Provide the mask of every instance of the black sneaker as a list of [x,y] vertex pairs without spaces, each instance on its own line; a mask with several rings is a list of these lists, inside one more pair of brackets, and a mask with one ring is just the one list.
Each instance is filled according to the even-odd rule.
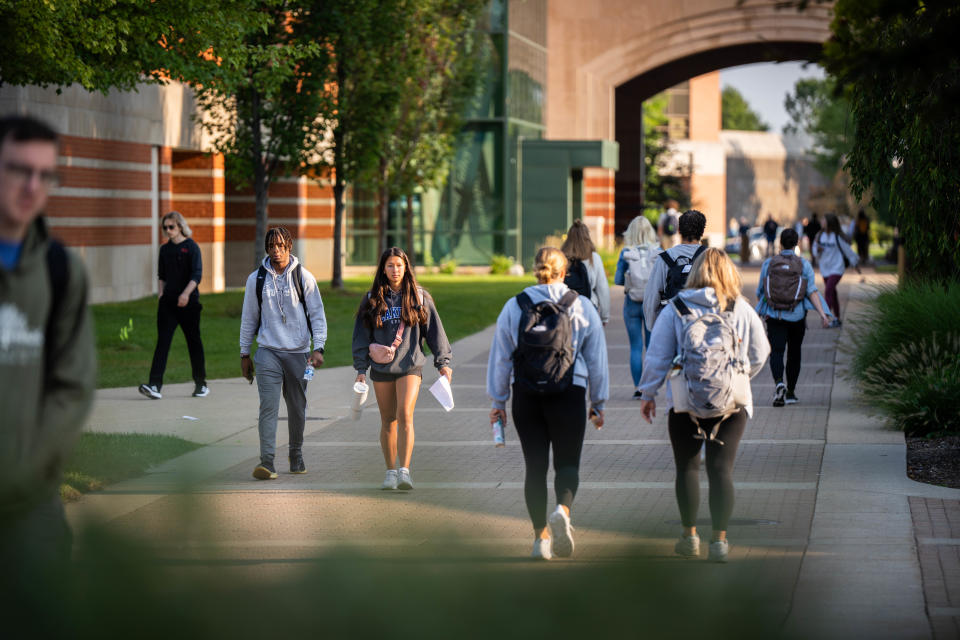
[[642,397],[642,392],[638,390],[634,392],[633,396],[632,396],[634,400],[640,400]]
[[259,480],[265,480],[276,479],[278,475],[272,463],[260,463],[253,471],[253,477]]
[[786,386],[781,382],[777,383],[773,404],[774,407],[783,407],[785,403]]
[[793,390],[787,390],[784,401],[788,405],[795,404],[799,401]]
[[307,473],[303,459],[302,454],[298,453],[299,454],[294,454],[289,457],[290,467],[290,473],[295,474],[303,474]]
[[196,385],[193,393],[193,397],[206,397],[210,392],[209,388],[205,385]]

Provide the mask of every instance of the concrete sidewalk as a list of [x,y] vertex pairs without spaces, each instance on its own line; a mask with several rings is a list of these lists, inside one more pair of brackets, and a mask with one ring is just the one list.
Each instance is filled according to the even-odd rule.
[[[348,406],[354,374],[349,367],[319,370],[308,390],[308,418],[304,452],[309,473],[304,477],[287,474],[282,453],[286,435],[280,429],[278,481],[258,483],[249,476],[257,460],[257,391],[241,379],[213,381],[207,399],[190,398],[191,384],[165,385],[163,401],[148,401],[131,388],[99,391],[89,430],[172,434],[209,445],[151,470],[145,477],[117,484],[67,507],[72,524],[106,520],[116,530],[144,536],[170,551],[170,542],[160,533],[176,522],[185,502],[217,517],[203,531],[177,540],[177,549],[210,546],[233,558],[279,566],[335,545],[356,546],[371,554],[415,553],[430,543],[441,544],[450,531],[468,532],[464,543],[493,549],[509,558],[529,554],[530,528],[523,503],[523,463],[513,426],[508,427],[508,447],[494,450],[490,440],[484,380],[492,328],[454,344],[456,409],[448,415],[424,388],[416,411],[417,440],[413,466],[414,492],[379,492],[384,467],[378,444],[379,417],[372,397],[359,421],[350,420]],[[781,608],[786,630],[805,637],[931,638],[909,499],[913,497],[960,499],[960,492],[912,482],[906,476],[903,434],[887,430],[854,403],[852,387],[841,377],[848,356],[836,348],[856,330],[855,313],[876,282],[893,281],[891,276],[870,276],[864,285],[852,273],[840,284],[846,318],[842,331],[819,329],[810,319],[798,392],[801,403],[783,408],[770,407],[774,386],[767,369],[752,381],[757,408],[738,453],[735,474],[738,500],[730,530],[732,560],[753,558],[770,567],[769,590]],[[629,378],[627,338],[621,315],[622,289],[613,287],[612,318],[607,330],[612,387],[604,430],[588,429],[581,469],[581,485],[574,511],[578,547],[573,562],[604,561],[637,554],[669,559],[680,522],[673,494],[674,467],[662,411],[652,426],[642,422]],[[746,293],[753,296],[758,270],[744,271]],[[699,525],[710,530],[705,490]],[[950,616],[957,611],[941,606],[934,615]],[[431,385],[437,374],[427,370],[423,385]]]

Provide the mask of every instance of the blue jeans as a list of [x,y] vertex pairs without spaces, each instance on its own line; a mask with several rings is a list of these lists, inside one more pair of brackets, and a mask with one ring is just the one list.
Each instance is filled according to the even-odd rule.
[[623,314],[630,345],[630,368],[634,386],[638,385],[642,374],[643,356],[644,347],[649,344],[651,332],[645,328],[642,302],[637,302],[626,296],[624,299]]

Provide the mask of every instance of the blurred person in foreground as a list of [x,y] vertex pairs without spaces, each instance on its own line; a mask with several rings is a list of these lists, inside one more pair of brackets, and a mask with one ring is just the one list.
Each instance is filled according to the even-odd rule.
[[0,117],[0,406],[4,407],[0,427],[0,451],[3,480],[0,490],[0,553],[7,581],[32,575],[38,566],[63,567],[70,559],[72,538],[59,493],[63,466],[77,439],[93,398],[96,368],[92,329],[87,306],[87,273],[81,260],[50,238],[42,212],[57,181],[58,136],[48,125],[26,116]]

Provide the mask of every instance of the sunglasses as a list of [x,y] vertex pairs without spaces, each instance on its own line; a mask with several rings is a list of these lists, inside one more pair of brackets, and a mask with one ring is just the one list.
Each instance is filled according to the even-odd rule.
[[163,228],[167,230],[175,230],[179,227],[175,224],[173,225],[165,225],[167,224],[163,225]]

